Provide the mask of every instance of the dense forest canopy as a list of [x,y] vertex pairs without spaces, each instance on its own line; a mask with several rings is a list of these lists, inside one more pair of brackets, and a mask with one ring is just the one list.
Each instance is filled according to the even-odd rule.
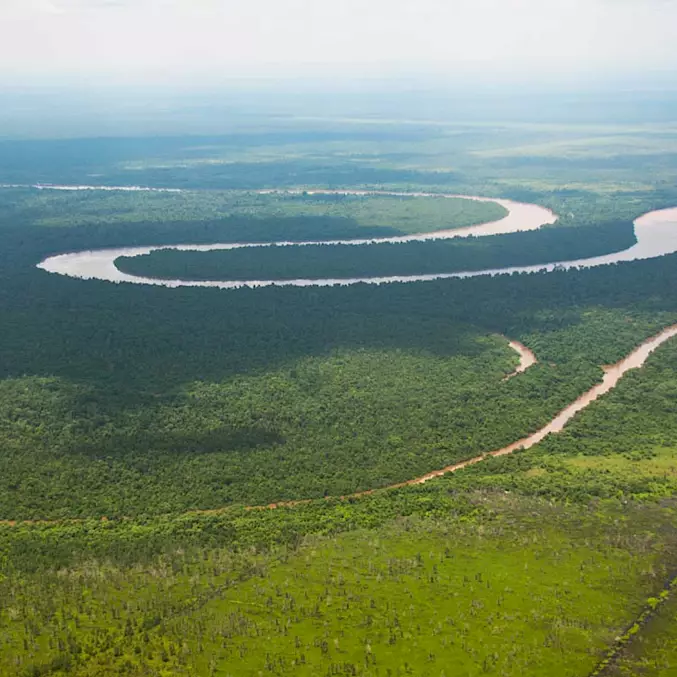
[[[529,451],[483,463],[430,483],[343,500],[339,496],[398,482],[506,444],[538,428],[602,376],[601,365],[614,363],[647,337],[677,321],[677,255],[587,270],[349,288],[169,289],[79,280],[48,274],[34,266],[47,255],[98,247],[380,236],[449,226],[454,201],[263,196],[241,189],[339,187],[429,190],[508,197],[543,204],[561,216],[557,225],[534,233],[421,245],[422,249],[306,250],[312,261],[270,249],[265,269],[295,275],[307,266],[348,272],[373,266],[468,265],[534,260],[565,250],[578,257],[623,248],[632,242],[631,221],[646,210],[677,205],[674,129],[657,128],[393,127],[386,136],[349,126],[320,134],[280,133],[241,138],[58,141],[5,144],[0,155],[1,184],[57,183],[191,187],[190,193],[63,192],[26,188],[0,188],[0,673],[19,676],[170,675],[438,675],[453,664],[470,675],[587,674],[627,674],[653,661],[674,662],[669,584],[675,568],[675,346],[670,342],[566,428]],[[244,275],[262,262],[244,251],[166,262],[170,251],[127,264],[181,265]],[[535,351],[539,364],[506,381],[518,362],[506,339],[518,339]],[[318,499],[270,511],[245,508],[283,499]],[[664,625],[633,625],[656,608]],[[456,210],[457,225],[490,215]]]
[[[532,431],[599,378],[599,364],[612,362],[643,338],[673,319],[675,307],[668,280],[674,267],[673,257],[588,271],[344,289],[168,290],[54,277],[34,268],[35,254],[69,238],[81,245],[124,236],[124,226],[76,226],[58,230],[32,225],[38,237],[26,241],[19,231],[7,227],[4,356],[7,453],[2,457],[4,518],[122,516],[341,494],[397,482],[504,445]],[[622,224],[566,221],[558,228],[513,236],[518,242],[541,236],[592,246],[596,239],[574,237],[585,230],[598,237],[600,250],[623,231]],[[519,338],[536,349],[543,363],[515,381],[500,382],[515,364],[505,343],[496,334]],[[156,230],[154,223],[135,225],[136,239],[195,236],[195,224],[188,222]],[[204,231],[205,239],[248,222],[232,218]],[[296,217],[301,228],[315,229],[314,218]],[[271,218],[257,222],[260,228],[275,227]],[[591,342],[590,332],[602,332]]]
[[[632,222],[612,221],[588,226],[552,228],[490,237],[466,237],[453,240],[353,245],[343,244],[335,245],[277,246],[203,252],[180,251],[164,249],[139,256],[122,256],[115,260],[116,267],[123,272],[142,277],[185,280],[270,280],[385,277],[400,275],[431,274],[492,269],[583,259],[626,249],[636,242]],[[587,228],[583,237],[581,228]]]
[[484,202],[461,198],[427,197],[400,195],[360,195],[277,191],[267,192],[234,190],[140,191],[55,190],[25,187],[5,189],[5,201],[11,197],[10,208],[18,215],[30,216],[36,225],[51,226],[75,226],[118,223],[175,221],[200,222],[216,220],[261,219],[269,223],[276,219],[298,219],[305,216],[311,224],[311,219],[354,223],[377,235],[403,234],[464,227],[499,220],[507,215],[507,209],[494,202]]

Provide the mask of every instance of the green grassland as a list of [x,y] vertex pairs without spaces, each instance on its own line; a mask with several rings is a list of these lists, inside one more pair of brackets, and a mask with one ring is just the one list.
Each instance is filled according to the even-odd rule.
[[[627,645],[612,660],[603,674],[612,677],[622,677],[650,675],[654,677],[668,677],[674,673],[677,666],[677,600],[673,593],[645,623],[633,627],[634,631]],[[654,597],[653,604],[657,601]]]
[[[206,605],[197,618],[210,628],[224,627],[227,643],[218,636],[203,645],[218,673],[256,675],[262,669],[272,674],[372,674],[467,675],[488,673],[509,674],[554,670],[563,675],[582,674],[594,663],[596,655],[606,645],[629,609],[640,602],[645,583],[647,557],[638,539],[628,534],[628,550],[612,545],[617,534],[595,534],[597,524],[567,525],[566,510],[555,517],[542,510],[539,521],[522,514],[518,519],[506,504],[501,517],[485,527],[411,520],[373,532],[359,532],[327,542],[309,542],[290,562],[270,568],[264,581],[252,580]],[[170,632],[185,633],[186,623],[180,620],[169,624]],[[574,533],[591,544],[576,544]],[[611,587],[617,591],[613,598],[603,592]],[[259,637],[269,637],[262,652]],[[204,660],[198,664],[205,672],[210,663]]]
[[473,498],[478,515],[458,520],[452,513],[434,518],[414,516],[387,523],[377,530],[359,529],[343,535],[306,537],[298,547],[236,553],[226,549],[206,549],[192,555],[174,553],[149,564],[128,568],[96,561],[73,566],[58,573],[24,574],[22,584],[3,597],[1,659],[7,674],[268,675],[430,675],[537,674],[545,670],[560,675],[586,674],[594,668],[608,646],[656,591],[657,583],[676,556],[668,534],[647,540],[646,528],[655,521],[669,528],[669,516],[651,508],[629,511],[614,507],[589,514],[586,509],[548,506],[547,502],[479,496]]
[[[0,659],[7,674],[93,675],[102,674],[153,675],[363,674],[376,675],[591,674],[617,640],[653,602],[674,573],[677,560],[674,501],[677,435],[672,414],[677,350],[671,342],[655,352],[644,369],[627,375],[617,389],[582,413],[565,432],[526,452],[486,462],[422,486],[383,492],[354,501],[317,501],[291,508],[257,511],[237,509],[148,519],[0,526],[1,620],[4,628]],[[654,674],[670,664],[671,601],[640,629],[613,668],[621,674]]]
[[[257,511],[240,509],[110,521],[92,520],[0,526],[0,621],[4,628],[0,659],[7,674],[91,675],[389,674],[590,674],[671,577],[677,558],[675,547],[674,465],[668,448],[675,445],[672,396],[677,348],[669,343],[652,356],[647,367],[626,377],[617,390],[582,413],[567,432],[526,453],[487,462],[422,486],[378,493],[355,501],[322,500],[292,508]],[[626,320],[611,328],[613,314],[587,312],[589,326],[552,331],[552,344],[576,345],[573,336],[589,336],[594,327],[618,334]],[[581,450],[582,430],[594,430],[599,441],[610,437],[609,449],[593,443]],[[660,443],[662,451],[647,453],[647,442]],[[540,347],[549,356],[547,340]]]

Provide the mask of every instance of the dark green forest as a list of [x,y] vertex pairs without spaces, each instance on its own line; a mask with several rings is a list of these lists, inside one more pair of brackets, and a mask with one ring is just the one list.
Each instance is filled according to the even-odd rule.
[[[673,256],[593,270],[478,280],[439,281],[417,285],[357,286],[349,289],[169,290],[58,278],[23,264],[3,288],[3,354],[6,452],[2,458],[3,512],[6,519],[133,515],[342,494],[397,482],[504,445],[536,429],[602,375],[598,365],[615,361],[644,338],[675,319]],[[516,361],[498,334],[520,339],[537,351],[541,364],[520,378],[502,383]],[[19,267],[36,242],[20,240],[7,268]]]
[[307,245],[302,247],[276,246],[205,252],[189,252],[164,249],[136,257],[119,257],[114,264],[124,272],[143,277],[188,280],[236,280],[340,278],[429,274],[490,269],[508,266],[521,266],[586,258],[623,250],[634,244],[635,240],[632,222],[596,223],[594,228],[584,225],[555,228],[491,237],[469,237],[451,241],[434,241],[353,245]]
[[[245,191],[264,187],[430,189],[522,199],[547,206],[561,216],[555,227],[507,236],[402,246],[273,248],[208,255],[162,252],[123,263],[207,277],[316,274],[494,267],[607,253],[632,244],[631,220],[648,210],[677,205],[672,155],[651,153],[657,131],[670,143],[670,130],[595,129],[618,145],[589,143],[591,130],[496,127],[455,134],[409,126],[371,135],[364,130],[241,138],[5,143],[0,154],[0,182],[191,186],[192,193],[59,192],[26,188],[0,189],[0,673],[19,677],[341,675],[390,677],[410,675],[669,675],[676,666],[673,579],[677,569],[676,348],[673,339],[565,428],[528,451],[489,460],[422,485],[389,490],[387,486],[506,445],[539,428],[643,340],[677,321],[677,255],[585,270],[342,288],[175,289],[80,280],[49,274],[34,267],[48,255],[100,247],[372,237],[449,227],[488,217],[413,200],[369,201],[256,195]],[[535,352],[539,364],[506,380],[518,363],[507,339],[519,340]],[[295,506],[259,507],[296,498]],[[375,490],[359,498],[340,498],[361,490]]]
[[[127,244],[222,241],[359,235],[385,229],[333,216],[260,217],[231,215],[219,220],[174,222],[152,221],[147,196],[116,194],[86,198],[16,189],[2,195],[8,206],[3,232],[1,307],[3,315],[2,387],[3,409],[0,512],[5,519],[117,517],[345,494],[391,484],[505,445],[539,428],[555,413],[601,377],[600,365],[615,361],[641,340],[675,319],[674,257],[592,270],[376,287],[363,285],[342,289],[176,290],[82,281],[50,275],[33,267],[43,256],[61,251]],[[512,256],[548,258],[548,251],[601,253],[631,244],[630,222],[612,221],[611,216],[638,214],[636,201],[608,202],[608,212],[583,222],[570,214],[579,202],[543,196],[564,215],[559,226],[536,232],[455,242],[422,243],[428,261],[461,258],[471,266],[513,264]],[[517,379],[502,381],[517,361],[503,336],[522,340],[536,351],[541,363]],[[116,202],[144,220],[101,221]],[[406,229],[411,207],[406,199],[387,203]],[[81,222],[85,209],[99,216],[93,224]],[[281,199],[283,207],[296,210],[296,200]],[[418,260],[404,253],[399,260],[413,266]]]

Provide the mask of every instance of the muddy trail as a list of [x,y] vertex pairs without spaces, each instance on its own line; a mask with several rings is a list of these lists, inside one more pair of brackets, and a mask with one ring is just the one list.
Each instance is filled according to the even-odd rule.
[[[299,280],[283,281],[196,282],[157,280],[133,277],[122,274],[113,263],[118,256],[140,255],[161,247],[151,247],[79,252],[51,257],[38,266],[46,271],[79,278],[169,286],[215,286],[223,288],[235,288],[239,286],[263,286],[277,284],[303,286],[327,286],[368,282],[372,283],[499,274],[558,268],[592,267],[627,261],[652,258],[677,251],[677,208],[647,213],[635,221],[636,244],[624,251],[585,260],[561,262],[546,265],[427,276],[411,276],[392,278],[368,278],[356,280]],[[354,499],[384,491],[420,484],[492,458],[531,448],[550,434],[558,434],[574,416],[601,396],[614,388],[627,371],[641,367],[654,350],[677,334],[676,324],[645,340],[617,364],[604,366],[603,380],[581,395],[541,428],[528,436],[509,445],[390,486],[367,490],[335,498]],[[403,238],[388,238],[383,241],[444,238],[463,236],[466,229],[480,235],[536,229],[547,223],[553,223],[557,217],[550,211],[537,205],[526,205],[505,200],[494,200],[509,210],[509,215],[500,221],[459,230],[420,234]],[[536,357],[526,346],[511,340],[509,345],[520,354],[520,365],[506,379],[516,377],[536,362]],[[312,243],[295,243],[239,244],[230,243],[200,246],[176,245],[175,249],[195,249],[199,250],[280,245],[299,246]],[[272,503],[264,506],[248,506],[249,510],[296,506],[323,499],[304,499]],[[406,195],[401,193],[350,191],[316,191],[320,193],[338,192],[359,195]],[[185,514],[220,513],[236,506],[200,511],[192,510]],[[54,522],[36,521],[31,524],[80,522],[84,520],[58,520]],[[464,197],[455,195],[434,195],[449,198]],[[3,525],[16,524],[12,521],[0,521]],[[417,197],[434,194],[417,193]],[[480,200],[491,200],[487,198],[470,198]],[[347,241],[357,245],[361,241]],[[97,190],[88,186],[81,189]],[[60,186],[55,189],[70,189]]]
[[[627,372],[641,367],[652,353],[661,345],[677,335],[677,323],[664,329],[659,333],[647,339],[617,363],[603,366],[604,375],[602,381],[581,395],[540,429],[530,435],[507,446],[445,467],[415,478],[381,488],[362,491],[339,497],[343,499],[354,499],[370,495],[382,491],[392,490],[424,483],[428,481],[482,462],[488,459],[508,455],[520,450],[526,450],[541,442],[547,435],[560,433],[569,421],[600,397],[613,389]],[[272,509],[280,507],[291,507],[309,503],[315,498],[302,500],[273,503],[265,506],[252,506],[247,509]]]
[[[290,508],[323,500],[342,500],[357,499],[383,492],[421,484],[493,458],[511,454],[520,450],[526,450],[541,442],[547,435],[560,433],[569,421],[600,397],[613,389],[628,371],[642,367],[650,355],[660,346],[677,335],[677,323],[664,329],[657,334],[645,340],[617,363],[601,367],[604,371],[603,380],[582,394],[541,428],[528,436],[500,449],[494,450],[399,483],[336,497],[329,496],[324,499],[314,498],[275,502],[264,505],[246,506],[245,510],[263,510],[281,508]],[[509,345],[520,354],[520,363],[514,372],[505,378],[514,378],[524,371],[537,362],[533,352],[518,342],[511,341]],[[0,526],[74,524],[86,522],[86,519],[63,519],[59,520],[0,520]],[[219,514],[240,508],[240,506],[227,506],[227,507],[202,510],[190,510],[183,514]],[[102,521],[109,521],[103,516]]]

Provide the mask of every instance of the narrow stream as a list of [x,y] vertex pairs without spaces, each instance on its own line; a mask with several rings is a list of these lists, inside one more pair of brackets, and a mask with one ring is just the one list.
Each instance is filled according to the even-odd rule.
[[[381,488],[362,491],[340,497],[344,499],[359,498],[382,491],[396,489],[424,483],[428,481],[496,457],[512,454],[516,451],[529,449],[543,440],[547,435],[559,433],[574,416],[601,396],[614,388],[627,371],[641,367],[646,361],[652,352],[665,342],[677,335],[677,323],[647,339],[624,358],[615,364],[603,367],[605,373],[602,382],[594,386],[580,396],[563,410],[542,428],[530,435],[507,446],[428,473],[422,476]],[[312,498],[274,503],[263,506],[253,506],[249,509],[274,509],[280,507],[292,507],[312,502]]]
[[484,460],[490,457],[496,457],[510,454],[521,449],[529,449],[540,442],[551,433],[559,433],[574,416],[600,397],[614,388],[627,371],[641,367],[646,361],[652,352],[665,342],[677,335],[677,325],[672,325],[654,336],[646,340],[628,355],[616,364],[603,367],[605,373],[602,382],[594,386],[579,397],[562,411],[545,426],[531,435],[508,446],[428,474],[396,486],[402,486],[423,483],[433,478],[455,471]]

